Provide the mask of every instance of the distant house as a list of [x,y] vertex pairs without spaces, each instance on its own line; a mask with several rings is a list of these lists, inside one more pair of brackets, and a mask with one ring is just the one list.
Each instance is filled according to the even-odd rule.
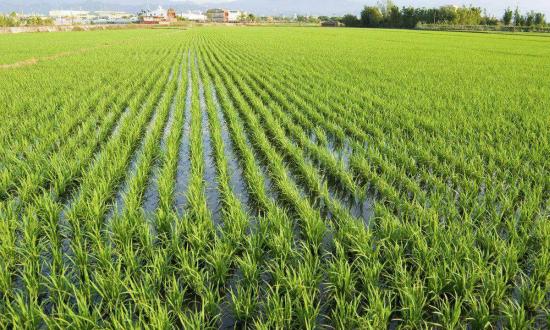
[[243,12],[242,12],[238,10],[229,10],[228,13],[228,17],[227,22],[232,22],[232,23],[236,22],[240,22],[242,20]]
[[193,12],[189,11],[189,12],[180,14],[182,15],[179,16],[185,19],[185,20],[199,22],[204,22],[207,20],[207,16],[202,13],[198,12]]
[[171,8],[167,10],[167,21],[171,23],[177,21],[177,16],[176,11],[172,8]]
[[69,18],[86,18],[88,17],[90,13],[89,11],[73,10],[53,10],[49,11],[49,16],[53,18],[58,18],[62,17]]
[[218,8],[216,9],[211,9],[207,10],[206,14],[208,21],[220,23],[224,23],[228,22],[228,17],[229,13],[227,10]]
[[206,14],[208,21],[220,23],[229,23],[227,22],[233,23],[242,21],[242,17],[247,14],[239,10],[214,9],[209,9]]
[[81,24],[88,23],[93,17],[89,11],[71,10],[50,10],[48,16],[54,19],[56,25],[64,25]]
[[114,11],[96,11],[94,12],[93,12],[97,17],[105,19],[126,19],[130,18],[135,15],[126,12]]
[[117,11],[92,11],[70,10],[51,10],[48,17],[54,20],[56,25],[90,24],[124,24],[137,23],[138,19],[135,15],[130,13]]
[[146,24],[168,24],[177,21],[175,9],[171,9],[165,10],[160,6],[155,10],[143,13],[140,17],[141,23]]

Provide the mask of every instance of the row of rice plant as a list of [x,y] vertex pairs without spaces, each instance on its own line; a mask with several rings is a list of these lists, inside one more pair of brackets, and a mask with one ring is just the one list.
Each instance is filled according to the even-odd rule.
[[[252,329],[507,328],[546,328],[549,323],[550,252],[549,198],[547,109],[550,104],[543,87],[524,77],[519,69],[545,82],[545,46],[495,58],[484,53],[490,49],[525,48],[523,37],[494,38],[488,35],[430,34],[408,31],[201,27],[192,29],[110,33],[104,45],[93,36],[59,46],[69,50],[61,56],[46,55],[32,65],[3,69],[0,115],[13,113],[0,128],[0,328],[248,328]],[[486,67],[498,68],[508,75],[496,81]],[[517,92],[518,86],[529,90],[531,98]],[[42,41],[29,37],[38,50]]]

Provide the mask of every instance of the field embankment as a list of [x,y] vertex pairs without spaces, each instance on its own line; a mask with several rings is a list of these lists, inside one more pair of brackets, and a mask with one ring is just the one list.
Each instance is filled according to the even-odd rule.
[[49,32],[61,32],[84,31],[111,30],[138,29],[150,29],[155,28],[155,26],[143,24],[104,24],[84,25],[81,24],[77,25],[63,25],[41,26],[29,26],[7,27],[0,27],[0,34],[13,34],[26,33]]

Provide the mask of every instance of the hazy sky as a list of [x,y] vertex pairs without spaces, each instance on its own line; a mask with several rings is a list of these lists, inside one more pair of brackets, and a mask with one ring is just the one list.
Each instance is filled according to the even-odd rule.
[[[532,10],[545,12],[548,18],[550,18],[550,0],[394,0],[394,3],[400,7],[403,6],[429,7],[453,4],[456,5],[472,5],[486,8],[491,14],[500,15],[504,10],[507,7],[513,8],[518,7],[523,11]],[[201,3],[230,3],[238,0],[173,0],[175,1]],[[348,3],[355,3],[359,6],[376,4],[378,0],[347,0]],[[322,8],[325,2],[331,2],[331,6],[333,1],[319,0],[316,3]],[[267,2],[277,3],[286,1],[272,0]],[[299,3],[305,0],[295,0],[295,3]],[[112,2],[117,0],[108,0]]]
[[[85,8],[100,4],[100,8],[134,11],[150,6],[156,6],[160,4],[167,6],[175,5],[179,10],[206,8],[213,6],[225,6],[229,8],[248,10],[261,14],[300,13],[304,14],[325,15],[352,13],[358,14],[364,5],[375,5],[378,0],[0,0],[0,12],[21,11],[27,12],[31,11],[46,12],[52,9],[74,9]],[[451,4],[458,5],[473,5],[487,9],[489,14],[501,17],[506,7],[514,8],[518,6],[524,12],[531,10],[540,11],[546,14],[547,20],[550,19],[550,0],[393,0],[397,6],[434,7]]]
[[472,5],[484,8],[491,11],[495,11],[499,13],[507,7],[513,8],[518,7],[525,11],[528,10],[544,11],[549,17],[550,13],[550,0],[461,0],[401,0],[393,1],[400,6],[403,5],[424,6],[428,7],[433,6],[438,6],[450,4],[463,5]]

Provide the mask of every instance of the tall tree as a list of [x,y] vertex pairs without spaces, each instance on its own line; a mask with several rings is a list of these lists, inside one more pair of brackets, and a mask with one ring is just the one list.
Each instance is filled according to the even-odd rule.
[[523,26],[524,24],[524,19],[518,7],[516,7],[513,17],[514,21],[514,25],[517,26]]
[[539,12],[535,14],[535,22],[534,20],[535,25],[540,26],[544,25],[546,24],[545,15],[546,14],[542,13]]
[[503,17],[503,24],[507,26],[511,25],[513,16],[513,11],[508,7],[505,11]]
[[365,27],[379,27],[383,21],[383,16],[379,8],[378,7],[374,7],[366,6],[361,13],[361,25]]
[[358,27],[361,25],[359,20],[356,16],[351,14],[347,14],[342,17],[341,22],[342,23],[347,27]]
[[388,17],[386,18],[389,27],[394,27],[394,28],[403,26],[402,25],[401,12],[397,6],[394,5],[389,8],[388,13]]
[[527,26],[531,26],[535,25],[535,17],[536,13],[533,11],[531,11],[527,13],[525,17],[525,25]]

